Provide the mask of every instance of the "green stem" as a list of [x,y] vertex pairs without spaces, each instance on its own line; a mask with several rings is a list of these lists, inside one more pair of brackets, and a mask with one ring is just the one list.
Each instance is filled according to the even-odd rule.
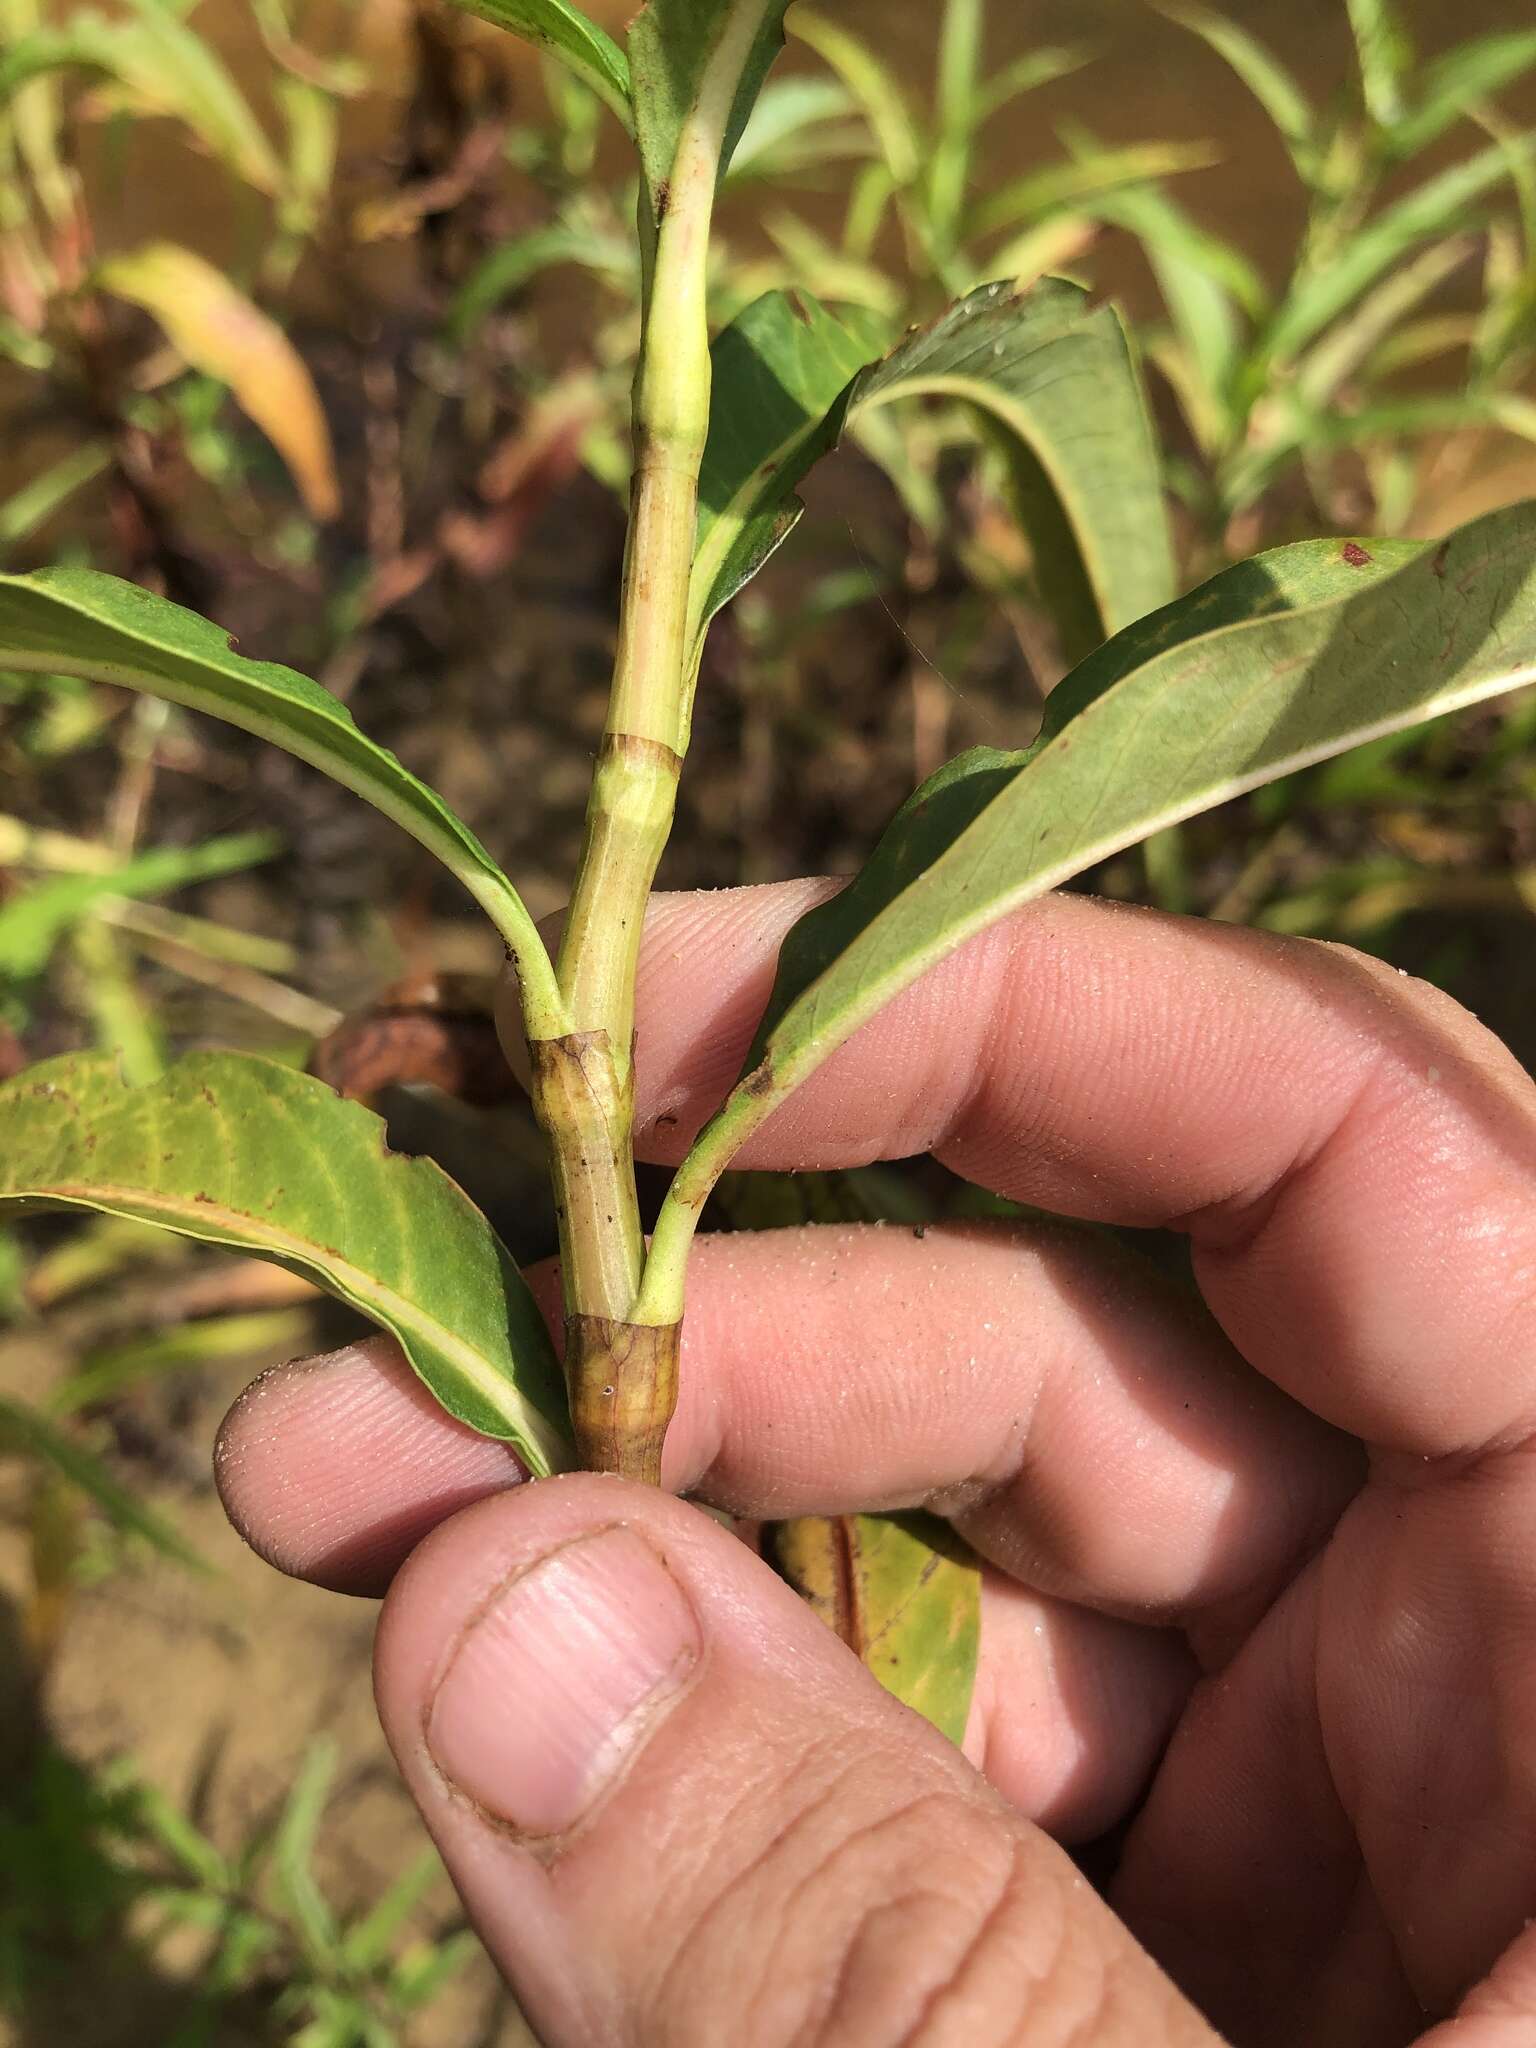
[[647,1326],[666,1327],[681,1316],[688,1256],[703,1208],[719,1178],[742,1143],[775,1107],[739,1084],[716,1117],[700,1135],[683,1166],[674,1177],[657,1220],[646,1264],[642,1290],[634,1311],[634,1321]]
[[686,732],[691,645],[689,603],[701,466],[709,423],[710,361],[707,313],[707,261],[714,200],[726,132],[747,53],[760,30],[767,0],[734,0],[680,138],[653,252],[645,334],[634,399],[635,469],[617,655],[606,733],[593,780],[584,849],[556,969],[569,1027],[564,1036],[532,1045],[535,1104],[549,1147],[560,1215],[567,1336],[566,1372],[580,1454],[587,1465],[655,1481],[675,1395],[677,1317],[668,1328],[635,1324],[644,1260],[632,1156],[632,1047],[636,970],[646,904],[669,835]]

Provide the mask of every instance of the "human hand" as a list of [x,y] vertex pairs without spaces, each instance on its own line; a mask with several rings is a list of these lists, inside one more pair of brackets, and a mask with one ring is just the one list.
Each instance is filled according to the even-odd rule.
[[[889,1697],[749,1549],[678,1500],[585,1475],[524,1487],[508,1452],[445,1419],[384,1342],[268,1376],[233,1409],[220,1444],[220,1483],[235,1523],[277,1565],[326,1585],[386,1596],[376,1658],[379,1709],[401,1767],[484,1938],[551,2048],[672,2048],[691,2043],[1177,2048],[1214,2039],[1195,2007],[1242,2048],[1531,2048],[1536,2032],[1536,1576],[1536,1092],[1506,1052],[1450,1001],[1351,953],[1063,897],[1034,906],[966,947],[863,1030],[754,1139],[743,1166],[831,1168],[932,1150],[969,1180],[1062,1215],[1188,1230],[1209,1316],[1080,1232],[1004,1227],[821,1230],[706,1240],[691,1270],[681,1406],[667,1448],[668,1485],[752,1518],[930,1505],[986,1557],[981,1670],[963,1758]],[[647,932],[639,1005],[640,1117],[647,1156],[672,1161],[731,1081],[766,993],[780,936],[825,884],[658,899]],[[1134,1814],[1108,1911],[1049,1837],[1088,1838]]]

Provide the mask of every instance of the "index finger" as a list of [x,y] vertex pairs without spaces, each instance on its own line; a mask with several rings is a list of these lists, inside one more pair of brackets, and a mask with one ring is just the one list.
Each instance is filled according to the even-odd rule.
[[[1536,1091],[1510,1054],[1450,998],[1348,950],[1062,895],[1030,906],[972,941],[901,996],[828,1061],[742,1150],[741,1167],[828,1170],[931,1151],[960,1175],[1004,1195],[1069,1217],[1188,1230],[1205,1298],[1248,1361],[1319,1415],[1376,1446],[1424,1457],[1476,1452],[1536,1429]],[[674,1163],[735,1078],[768,993],[783,932],[836,885],[820,882],[656,898],[641,961],[637,1022],[638,1143],[643,1157]]]

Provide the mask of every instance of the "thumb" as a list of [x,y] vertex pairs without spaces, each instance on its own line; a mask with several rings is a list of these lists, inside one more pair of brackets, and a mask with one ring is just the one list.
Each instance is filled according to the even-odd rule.
[[705,2044],[1031,2048],[1209,2048],[1215,2040],[1052,1843],[1010,1811],[944,1740],[885,1693],[765,1565],[718,1525],[676,1500],[612,1480],[573,1476],[485,1500],[437,1530],[400,1573],[384,1608],[375,1662],[379,1709],[400,1765],[477,1926],[547,2048],[705,2048]]

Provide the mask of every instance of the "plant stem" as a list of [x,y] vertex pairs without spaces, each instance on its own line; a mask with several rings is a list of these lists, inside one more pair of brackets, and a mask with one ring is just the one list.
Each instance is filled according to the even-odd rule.
[[605,734],[593,779],[584,849],[556,969],[570,1032],[531,1045],[535,1106],[548,1142],[560,1221],[566,1317],[566,1373],[579,1454],[587,1466],[657,1482],[662,1442],[675,1400],[678,1318],[665,1328],[633,1322],[645,1264],[632,1157],[632,1047],[636,970],[646,904],[671,827],[685,737],[691,656],[688,603],[697,520],[698,482],[709,422],[710,362],[707,311],[707,260],[714,199],[726,131],[745,56],[761,27],[766,0],[734,0],[682,131],[656,236],[643,345],[634,398],[635,469],[615,673]]

